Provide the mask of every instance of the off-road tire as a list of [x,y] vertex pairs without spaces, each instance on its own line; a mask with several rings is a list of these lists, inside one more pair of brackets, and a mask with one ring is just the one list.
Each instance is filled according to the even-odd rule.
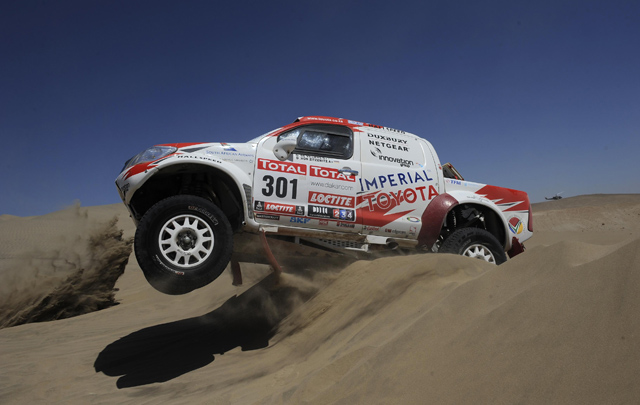
[[191,195],[177,195],[162,200],[150,208],[144,215],[138,225],[135,236],[135,250],[136,258],[147,280],[155,289],[166,294],[177,295],[187,293],[204,286],[216,279],[223,271],[231,258],[233,243],[231,226],[223,212],[209,200]]
[[480,228],[462,228],[453,232],[442,244],[438,252],[458,254],[469,257],[474,257],[498,265],[503,263],[507,260],[506,255],[500,243],[492,233]]

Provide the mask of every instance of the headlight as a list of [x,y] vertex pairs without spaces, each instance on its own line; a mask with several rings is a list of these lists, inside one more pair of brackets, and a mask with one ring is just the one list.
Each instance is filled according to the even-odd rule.
[[168,146],[154,146],[145,150],[127,161],[124,166],[121,172],[133,166],[138,164],[157,160],[161,158],[171,154],[178,150],[177,148]]

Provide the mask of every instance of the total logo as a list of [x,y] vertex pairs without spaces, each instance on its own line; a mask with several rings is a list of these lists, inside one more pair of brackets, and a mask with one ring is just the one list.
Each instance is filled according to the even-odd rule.
[[258,161],[258,169],[272,171],[295,174],[302,175],[307,175],[307,166],[304,164],[285,162],[278,161],[260,158]]
[[352,182],[356,182],[356,176],[350,176],[340,172],[339,170],[332,168],[321,167],[312,165],[310,168],[310,175],[314,177],[318,177],[322,178],[338,180]]

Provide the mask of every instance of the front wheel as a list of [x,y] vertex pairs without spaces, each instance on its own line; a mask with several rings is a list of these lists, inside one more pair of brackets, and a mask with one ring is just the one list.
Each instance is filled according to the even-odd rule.
[[226,267],[231,257],[233,243],[231,227],[224,213],[212,202],[200,197],[188,195],[179,195],[167,198],[157,203],[147,211],[138,225],[135,236],[135,250],[136,258],[148,282],[158,291],[173,295],[184,294],[208,284],[217,278]]
[[444,241],[438,251],[444,253],[451,253],[479,259],[498,265],[506,262],[506,255],[501,245],[494,235],[484,229],[478,228],[462,228],[455,231],[448,237]]

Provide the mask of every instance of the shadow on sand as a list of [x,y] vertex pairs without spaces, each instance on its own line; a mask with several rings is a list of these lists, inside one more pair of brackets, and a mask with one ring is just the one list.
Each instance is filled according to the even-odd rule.
[[205,366],[214,361],[214,355],[224,353],[238,347],[245,351],[267,347],[280,321],[290,314],[296,301],[310,299],[294,287],[273,287],[273,277],[269,276],[239,296],[232,297],[221,306],[210,313],[197,317],[146,328],[132,333],[108,345],[98,356],[94,364],[95,372],[102,372],[109,376],[121,376],[117,381],[117,388],[125,388],[160,382],[165,382],[189,372]]

